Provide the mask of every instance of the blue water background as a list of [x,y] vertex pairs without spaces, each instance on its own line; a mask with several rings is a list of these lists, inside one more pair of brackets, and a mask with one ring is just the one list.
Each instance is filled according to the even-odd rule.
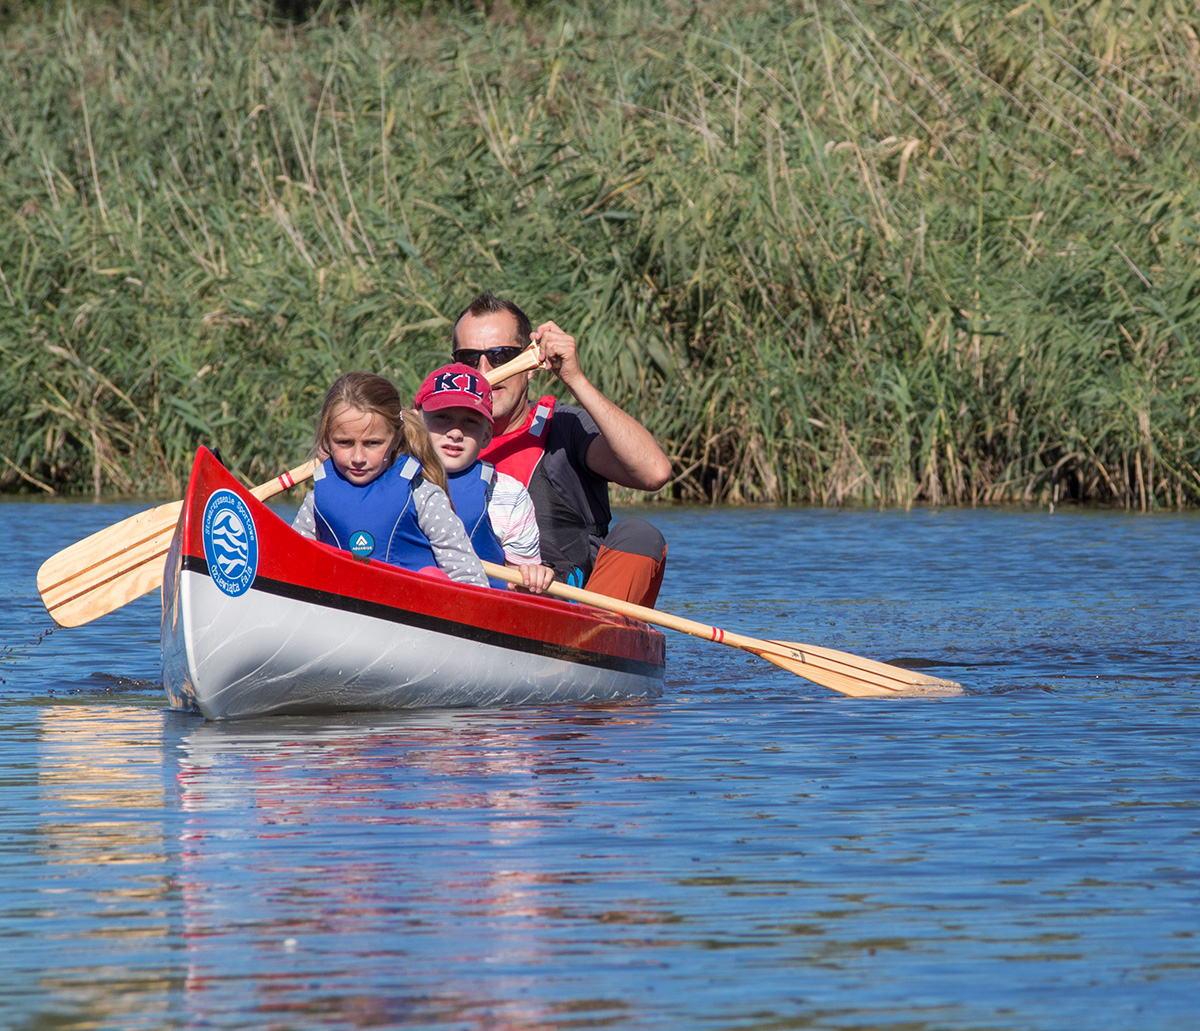
[[53,630],[35,590],[35,569],[50,553],[136,510],[134,506],[0,502],[0,700],[0,1026],[15,1029],[335,1028],[520,1029],[624,1028],[1159,1031],[1200,1028],[1200,794],[1196,515],[1030,510],[896,512],[668,509],[652,513],[670,540],[670,565],[659,608],[752,636],[786,638],[930,668],[967,686],[960,698],[880,701],[844,698],[734,649],[670,634],[664,698],[621,706],[425,712],[214,724],[166,710],[158,683],[158,593],[84,628]]

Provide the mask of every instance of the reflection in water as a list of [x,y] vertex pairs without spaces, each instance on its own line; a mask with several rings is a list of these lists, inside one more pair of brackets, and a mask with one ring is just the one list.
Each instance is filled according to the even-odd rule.
[[[131,997],[136,997],[140,1021],[153,1021],[153,1014],[168,1012],[171,983],[161,947],[173,938],[174,892],[167,852],[164,819],[167,797],[163,780],[162,715],[156,711],[96,706],[59,706],[38,711],[36,848],[44,866],[29,894],[39,920],[65,938],[68,944],[43,940],[34,952],[45,950],[39,986],[50,998],[69,1001],[96,1021],[126,1013]],[[149,948],[153,956],[147,963],[143,948]]]
[[[646,727],[648,717],[630,706],[555,720],[551,734],[520,716],[491,713],[392,714],[323,720],[299,719],[197,725],[183,738],[177,778],[185,817],[180,868],[187,950],[187,1005],[193,1023],[221,1022],[233,1006],[265,1019],[285,1011],[338,1012],[356,1027],[421,1017],[458,1021],[467,1027],[516,1028],[543,1026],[544,1004],[524,1006],[518,1001],[535,983],[538,959],[529,929],[563,915],[537,901],[564,875],[536,866],[540,839],[580,802],[546,789],[560,777],[583,783],[594,774],[572,747],[589,744],[589,723]],[[432,953],[445,964],[484,964],[495,972],[485,983],[468,982],[430,996],[421,975]],[[230,996],[231,949],[246,980]],[[344,966],[329,969],[332,955],[344,957]],[[458,934],[468,924],[487,933]]]

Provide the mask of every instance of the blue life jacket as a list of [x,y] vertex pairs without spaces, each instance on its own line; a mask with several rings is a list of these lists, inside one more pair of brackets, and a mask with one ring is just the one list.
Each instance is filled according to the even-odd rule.
[[414,571],[437,564],[430,542],[419,526],[413,494],[413,480],[421,472],[421,464],[412,456],[399,455],[395,463],[369,484],[362,486],[346,480],[331,460],[326,460],[314,474],[314,517],[319,540],[351,552],[362,558],[369,557]]
[[[447,474],[449,494],[456,513],[463,522],[473,548],[480,559],[501,565],[505,562],[504,551],[488,516],[488,508],[495,471],[491,464],[477,460],[474,464],[462,471]],[[489,577],[491,585],[502,589],[507,587],[506,582]]]

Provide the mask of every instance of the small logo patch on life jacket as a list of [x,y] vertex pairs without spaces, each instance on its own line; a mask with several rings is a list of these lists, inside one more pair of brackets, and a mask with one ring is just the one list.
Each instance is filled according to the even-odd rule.
[[349,550],[357,559],[364,560],[368,559],[375,549],[375,541],[372,535],[366,531],[355,531],[350,535]]

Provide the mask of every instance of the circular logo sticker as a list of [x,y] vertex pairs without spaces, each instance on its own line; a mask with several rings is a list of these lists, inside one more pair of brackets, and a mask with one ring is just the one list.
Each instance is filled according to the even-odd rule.
[[249,509],[239,496],[227,489],[219,489],[212,494],[205,505],[203,524],[203,542],[210,576],[221,591],[231,596],[240,596],[250,588],[257,570],[258,558],[257,532]]
[[357,559],[367,559],[373,552],[376,545],[373,537],[368,531],[356,531],[350,535],[349,550]]

